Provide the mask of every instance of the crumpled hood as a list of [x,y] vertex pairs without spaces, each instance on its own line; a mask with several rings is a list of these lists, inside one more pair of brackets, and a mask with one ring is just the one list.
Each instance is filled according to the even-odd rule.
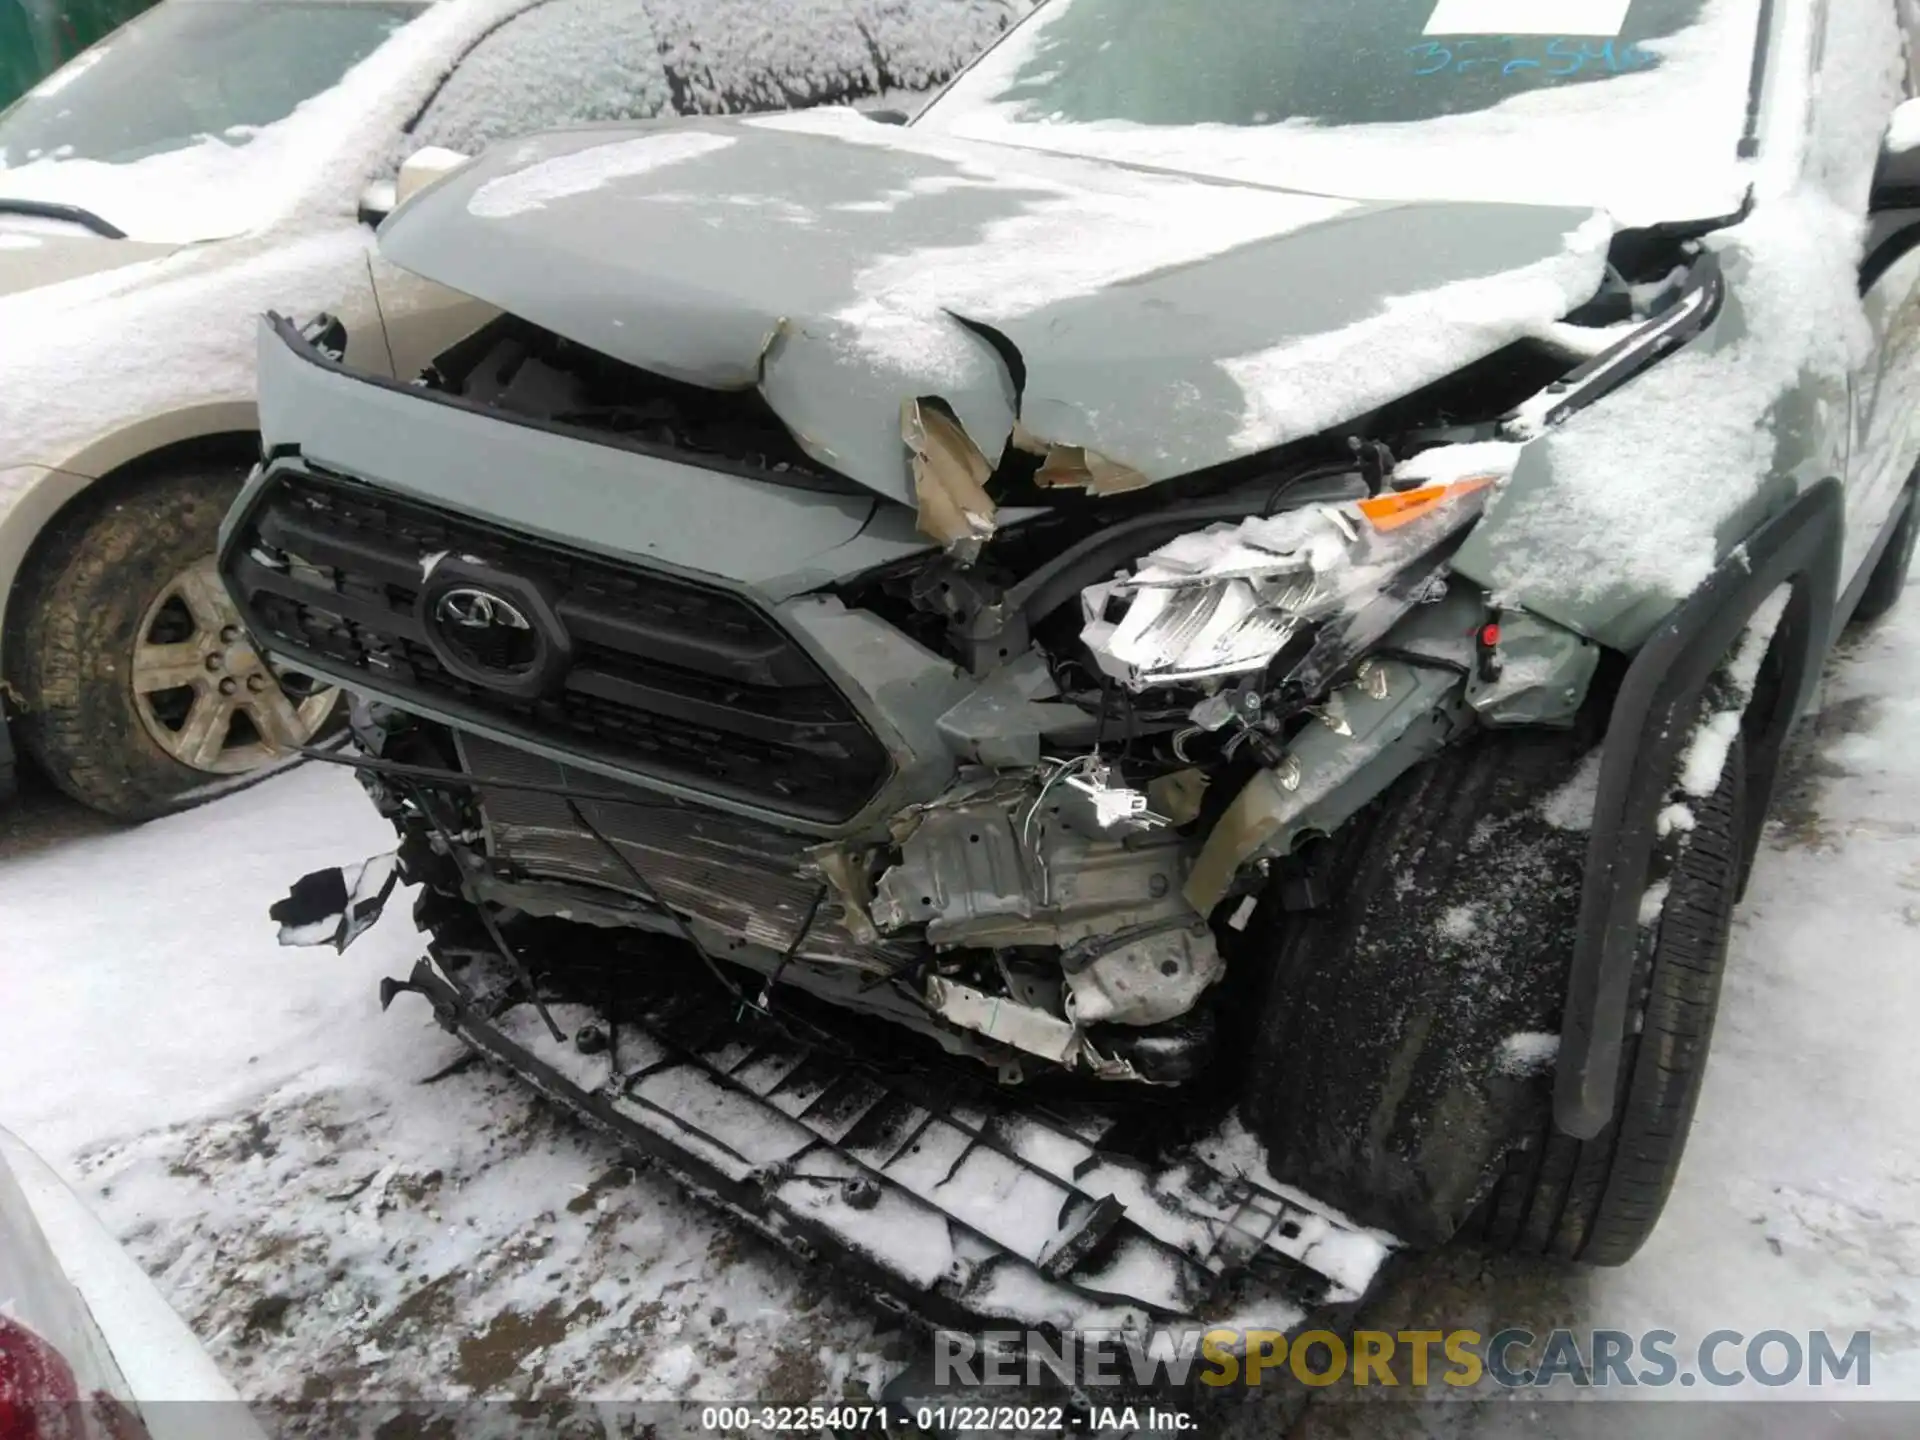
[[88,236],[54,235],[21,228],[9,228],[6,216],[0,216],[0,298],[158,258],[178,247]]
[[1439,378],[1561,317],[1600,286],[1612,226],[1594,212],[1496,204],[1365,204],[916,133],[843,112],[820,111],[745,120],[571,129],[502,145],[408,203],[381,230],[381,249],[393,262],[623,361],[715,389],[755,386],[814,458],[909,505],[917,494],[901,427],[903,402],[942,399],[985,458],[999,458],[1009,440],[1080,463],[1062,468],[1101,489],[1164,480],[1320,432]]

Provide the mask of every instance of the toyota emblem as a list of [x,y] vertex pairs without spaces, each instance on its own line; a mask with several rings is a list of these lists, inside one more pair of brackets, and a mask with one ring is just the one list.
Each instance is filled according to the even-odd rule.
[[487,590],[473,587],[450,589],[441,596],[434,612],[439,624],[456,626],[468,630],[505,630],[530,631],[533,627],[525,613],[508,599]]
[[469,678],[492,685],[530,675],[539,665],[542,655],[550,652],[528,608],[496,590],[477,586],[459,586],[446,589],[433,602],[431,610],[436,648],[445,660],[456,662]]

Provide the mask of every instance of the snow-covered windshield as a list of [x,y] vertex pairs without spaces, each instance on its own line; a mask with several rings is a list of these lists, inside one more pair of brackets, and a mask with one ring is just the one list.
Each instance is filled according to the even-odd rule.
[[258,129],[288,116],[300,102],[333,85],[422,8],[421,0],[196,0],[157,7],[56,72],[0,115],[0,169],[50,157],[125,162],[213,137],[241,145]]
[[1626,223],[1702,218],[1736,209],[1744,186],[1738,167],[1762,0],[1267,0],[1051,0],[934,104],[918,123],[948,132],[1361,198],[1469,198],[1601,206]]

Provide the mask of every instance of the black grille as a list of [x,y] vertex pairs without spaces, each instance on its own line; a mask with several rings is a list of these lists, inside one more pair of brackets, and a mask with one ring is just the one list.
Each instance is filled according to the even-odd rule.
[[[640,774],[811,821],[835,823],[854,816],[889,778],[887,752],[823,671],[766,613],[734,594],[675,576],[612,562],[460,517],[354,482],[283,469],[268,483],[229,542],[225,576],[252,629],[278,652],[366,675],[367,690],[402,704],[412,701]],[[430,557],[450,554],[541,586],[572,642],[574,658],[561,683],[539,699],[519,699],[451,672],[437,654],[416,608]]]

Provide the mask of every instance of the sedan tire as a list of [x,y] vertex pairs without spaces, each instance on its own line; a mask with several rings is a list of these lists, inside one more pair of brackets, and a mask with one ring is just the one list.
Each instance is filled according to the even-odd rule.
[[83,502],[56,522],[21,575],[12,603],[7,675],[19,713],[15,729],[24,749],[59,789],[98,811],[135,821],[170,812],[246,783],[288,762],[330,722],[338,693],[299,675],[276,678],[253,649],[213,568],[218,526],[245,477],[241,466],[157,471],[101,500]]

